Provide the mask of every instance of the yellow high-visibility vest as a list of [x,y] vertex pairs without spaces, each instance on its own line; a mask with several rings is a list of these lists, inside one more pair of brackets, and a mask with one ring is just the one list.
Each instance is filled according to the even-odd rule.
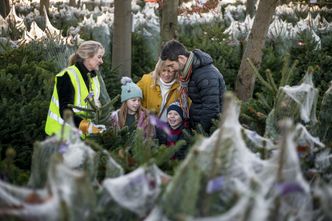
[[[80,72],[77,67],[73,65],[73,66],[68,67],[56,75],[54,88],[50,104],[47,118],[45,127],[45,131],[47,135],[57,134],[61,132],[61,128],[64,123],[64,121],[61,117],[60,113],[59,100],[56,86],[57,84],[57,77],[61,77],[66,73],[68,73],[75,92],[74,101],[73,105],[78,107],[87,108],[89,104],[83,100],[89,95],[89,91]],[[91,89],[94,95],[94,101],[99,100],[100,92],[100,86],[98,76],[89,79],[91,85]],[[86,112],[73,108],[74,113],[82,117],[82,118],[86,118]],[[71,126],[66,123],[66,127]]]

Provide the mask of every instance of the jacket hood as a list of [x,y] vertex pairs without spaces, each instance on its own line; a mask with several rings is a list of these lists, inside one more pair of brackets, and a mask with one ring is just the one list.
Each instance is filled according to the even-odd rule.
[[209,65],[213,63],[213,61],[212,57],[208,54],[204,52],[199,49],[196,49],[191,52],[193,52],[195,56],[194,55],[193,65],[193,69],[197,68],[201,66],[204,66]]

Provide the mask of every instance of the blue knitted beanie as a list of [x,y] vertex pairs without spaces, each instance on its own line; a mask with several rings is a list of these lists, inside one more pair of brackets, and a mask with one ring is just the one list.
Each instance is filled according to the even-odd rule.
[[121,102],[124,102],[130,99],[139,97],[140,98],[142,99],[143,98],[141,89],[133,82],[132,83],[132,79],[128,77],[122,77],[121,82],[122,86],[121,87]]
[[169,111],[173,110],[177,112],[183,120],[184,115],[183,117],[183,111],[181,107],[180,106],[179,102],[174,102],[170,104],[167,110],[167,115]]

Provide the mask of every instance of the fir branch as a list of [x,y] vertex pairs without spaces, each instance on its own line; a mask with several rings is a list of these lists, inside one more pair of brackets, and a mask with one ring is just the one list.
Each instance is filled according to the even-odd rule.
[[267,69],[266,72],[267,80],[272,87],[273,91],[273,96],[275,96],[278,90],[278,88],[273,78],[272,73],[270,69]]
[[289,68],[289,73],[287,78],[286,80],[286,84],[290,84],[291,78],[292,80],[291,76],[292,77],[294,73],[294,71],[296,67],[299,62],[298,60],[295,60],[292,65],[290,69]]
[[268,110],[270,111],[272,108],[272,107],[268,102],[265,97],[262,93],[257,93],[256,95],[258,98],[259,105],[260,104]]
[[194,133],[203,135],[205,137],[209,136],[208,135],[205,131],[200,123],[199,123],[196,128],[196,130],[194,130]]
[[283,63],[281,71],[281,80],[279,85],[281,86],[285,86],[287,84],[287,80],[289,77],[290,72],[289,71],[289,62],[290,54],[286,54],[283,59]]
[[[114,108],[114,104],[117,102],[120,97],[120,95],[115,96],[110,102],[107,103],[103,106],[99,108],[94,105],[93,109],[86,108],[82,107],[79,107],[71,104],[67,105],[71,108],[74,108],[79,110],[82,111],[86,112],[86,118],[93,119],[95,123],[104,123],[104,121],[108,119],[108,117]],[[87,99],[88,103],[90,104],[94,103]]]
[[101,124],[105,124],[109,117],[111,113],[114,109],[114,105],[118,100],[120,97],[120,95],[118,95],[115,97],[110,101],[101,107],[96,109],[96,116],[94,120],[95,123]]
[[273,89],[271,85],[265,80],[264,79],[258,71],[257,69],[249,58],[247,58],[247,61],[251,67],[253,69],[254,73],[262,85],[264,86],[273,93]]
[[290,83],[291,77],[293,76],[295,67],[296,67],[299,62],[298,60],[295,60],[292,65],[293,66],[289,67],[289,54],[287,57],[287,54],[284,58],[284,61],[283,66],[281,72],[281,80],[279,84],[279,88],[280,87],[291,84]]
[[164,145],[162,145],[157,149],[156,153],[153,153],[153,159],[155,159],[156,165],[161,166],[169,161],[180,148],[186,144],[186,141],[182,140],[179,140],[175,145],[170,148]]
[[112,99],[111,100],[111,101],[106,104],[99,109],[105,109],[103,110],[114,107],[114,104],[119,100],[120,96],[119,94],[117,95]]
[[247,121],[250,122],[252,122],[256,120],[257,119],[255,119],[251,116],[250,116],[247,114],[243,112],[242,114],[241,112],[241,118],[242,118]]
[[151,148],[149,144],[147,142],[144,137],[144,132],[142,129],[138,128],[137,128],[134,135],[134,139],[132,145],[131,152],[132,150],[132,155],[135,161],[140,165],[148,161],[148,160],[151,156]]
[[95,104],[92,97],[87,97],[86,99],[85,97],[85,102],[86,102],[91,106],[94,111],[97,111],[98,108]]

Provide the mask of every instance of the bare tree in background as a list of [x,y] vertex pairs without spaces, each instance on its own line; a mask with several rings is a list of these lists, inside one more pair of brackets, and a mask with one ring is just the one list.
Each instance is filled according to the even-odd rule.
[[114,5],[114,21],[113,25],[112,52],[112,68],[123,76],[131,76],[131,61],[132,37],[131,33],[132,25],[131,2],[131,0],[115,0]]
[[50,0],[40,0],[40,4],[39,9],[40,15],[44,15],[44,8],[43,10],[44,6],[47,12],[48,14],[49,12]]
[[10,11],[10,7],[9,0],[0,0],[0,13],[3,18],[4,18],[8,15]]
[[244,52],[235,84],[235,90],[237,95],[242,101],[246,101],[251,98],[254,90],[255,82],[255,75],[253,70],[250,66],[248,59],[252,61],[256,68],[259,69],[261,63],[262,57],[262,50],[265,44],[265,40],[272,17],[278,4],[278,0],[261,0],[259,3],[255,18],[253,24]]
[[165,0],[160,3],[161,4],[160,17],[160,29],[161,45],[167,41],[172,39],[176,39],[177,37],[177,33],[178,23],[177,18],[178,12],[179,0],[169,0],[165,1]]
[[69,0],[69,6],[77,7],[76,6],[76,0]]
[[255,7],[257,0],[247,0],[246,3],[246,14],[250,16],[252,18],[254,17],[255,13]]

